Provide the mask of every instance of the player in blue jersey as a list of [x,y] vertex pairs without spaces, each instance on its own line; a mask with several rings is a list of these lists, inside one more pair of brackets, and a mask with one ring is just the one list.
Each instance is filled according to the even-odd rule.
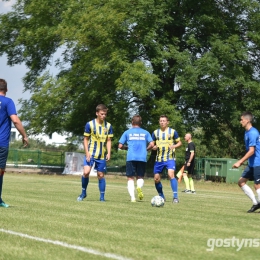
[[113,131],[111,124],[105,120],[108,110],[106,106],[101,104],[96,107],[96,118],[86,123],[85,127],[84,138],[84,145],[85,155],[84,166],[84,170],[82,178],[82,193],[78,196],[77,200],[82,201],[87,195],[87,188],[89,181],[89,175],[93,166],[97,172],[97,176],[99,181],[100,201],[105,201],[105,197],[106,181],[104,177],[106,170],[106,161],[109,161],[111,156],[111,147],[112,143]]
[[153,150],[157,150],[157,153],[154,168],[154,176],[155,186],[157,191],[159,195],[165,199],[162,184],[160,180],[160,175],[165,167],[167,169],[170,180],[171,187],[173,192],[173,203],[179,203],[178,194],[178,182],[175,176],[175,169],[176,169],[174,152],[176,148],[181,147],[182,143],[176,130],[172,129],[173,128],[168,127],[169,123],[168,117],[165,115],[161,115],[159,119],[160,128],[156,130],[152,133],[152,138],[155,142],[155,147],[154,145]]
[[17,115],[15,105],[12,99],[6,97],[7,87],[7,83],[4,79],[0,79],[0,207],[8,208],[10,206],[4,202],[1,197],[2,193],[3,179],[4,174],[8,155],[9,145],[9,141],[11,130],[11,124],[12,122],[21,135],[24,146],[28,146],[28,139],[26,133],[22,124],[18,116]]
[[124,132],[119,141],[118,149],[127,150],[126,166],[127,186],[130,197],[132,202],[136,202],[135,195],[135,191],[134,178],[136,175],[137,181],[137,191],[138,197],[141,201],[144,196],[142,190],[144,183],[144,177],[146,169],[147,155],[147,151],[151,149],[155,145],[149,132],[141,128],[142,120],[141,116],[135,115],[132,119],[132,128]]
[[[238,184],[244,192],[252,201],[254,205],[246,212],[250,213],[255,211],[260,208],[260,139],[259,132],[256,128],[252,126],[253,119],[253,115],[249,112],[243,112],[241,116],[241,120],[240,121],[241,125],[245,128],[244,141],[245,141],[246,153],[243,158],[237,161],[233,166],[233,168],[237,168],[241,166],[247,159],[248,161],[248,165],[245,169],[240,178]],[[258,196],[258,202],[256,199],[253,190],[246,184],[248,180],[253,181],[254,179],[254,185],[256,192]]]

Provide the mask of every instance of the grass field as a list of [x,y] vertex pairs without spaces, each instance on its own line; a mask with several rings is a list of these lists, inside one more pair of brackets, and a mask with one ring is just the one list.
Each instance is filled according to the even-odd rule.
[[[7,172],[4,177],[3,198],[6,203],[11,204],[9,208],[0,208],[0,260],[42,259],[51,260],[82,259],[93,260],[102,259],[137,260],[212,259],[259,259],[260,239],[258,224],[260,217],[259,213],[245,213],[251,206],[251,202],[235,184],[200,182],[195,183],[197,194],[187,194],[179,193],[180,204],[172,204],[169,181],[162,180],[167,201],[163,208],[153,208],[150,204],[151,198],[157,194],[152,180],[146,178],[143,190],[145,196],[144,200],[131,204],[126,187],[126,177],[107,177],[106,203],[99,202],[99,194],[96,177],[91,177],[88,189],[88,197],[82,202],[77,202],[76,198],[81,192],[80,176],[74,176],[44,175]],[[182,182],[179,186],[179,191],[185,188]]]

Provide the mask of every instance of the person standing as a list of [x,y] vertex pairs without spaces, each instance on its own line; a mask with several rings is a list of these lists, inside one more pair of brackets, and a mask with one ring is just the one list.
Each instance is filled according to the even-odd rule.
[[156,130],[152,133],[152,139],[156,142],[152,150],[157,150],[156,158],[154,168],[154,176],[155,186],[157,191],[159,195],[165,199],[163,191],[163,187],[160,179],[160,175],[165,167],[167,169],[170,180],[171,187],[173,192],[173,203],[179,203],[178,194],[178,182],[174,174],[176,167],[174,156],[175,148],[181,147],[182,143],[176,130],[172,129],[173,128],[168,127],[169,123],[168,117],[165,115],[161,115],[159,119],[160,128]]
[[186,189],[182,192],[195,194],[196,192],[194,188],[194,182],[192,176],[194,171],[195,163],[195,145],[192,140],[192,137],[190,133],[187,133],[184,138],[185,140],[188,144],[186,148],[185,155],[185,161],[183,175],[183,179],[185,183]]
[[108,108],[103,104],[99,104],[96,108],[96,118],[86,123],[85,127],[84,138],[84,147],[85,153],[84,166],[84,170],[81,181],[82,183],[82,193],[78,196],[77,200],[82,201],[87,195],[87,188],[89,181],[89,175],[93,166],[97,171],[98,183],[100,194],[100,201],[105,201],[105,197],[106,181],[104,175],[106,171],[106,161],[109,161],[111,157],[111,150],[113,133],[113,129],[111,124],[105,120],[107,114]]
[[136,190],[137,190],[138,197],[141,201],[144,196],[142,190],[144,183],[144,177],[146,169],[147,157],[147,151],[151,149],[155,145],[149,132],[142,128],[141,129],[142,119],[140,115],[135,115],[132,119],[132,127],[124,132],[120,138],[118,148],[123,150],[127,150],[126,166],[127,186],[130,197],[132,202],[136,202],[135,194],[135,190],[134,177],[136,176],[137,181],[136,182],[137,186]]
[[8,154],[9,148],[9,142],[11,130],[11,124],[12,122],[21,135],[24,146],[28,146],[28,139],[22,123],[17,115],[15,104],[11,98],[6,97],[7,90],[7,83],[4,79],[0,79],[0,207],[8,208],[10,206],[2,200],[2,193],[3,179],[5,171]]
[[[234,168],[238,168],[248,159],[248,164],[238,181],[238,185],[251,200],[253,204],[251,208],[246,212],[251,213],[255,211],[260,208],[260,149],[260,139],[259,132],[252,124],[253,120],[253,116],[251,112],[243,112],[241,116],[240,122],[241,126],[245,128],[244,140],[246,149],[246,154],[231,167]],[[258,196],[258,202],[255,196],[253,190],[246,184],[248,180],[253,181],[254,179],[254,185],[256,192]]]

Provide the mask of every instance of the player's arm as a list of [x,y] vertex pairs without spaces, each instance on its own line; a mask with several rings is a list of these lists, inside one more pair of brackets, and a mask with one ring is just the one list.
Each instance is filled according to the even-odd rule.
[[169,145],[169,147],[171,150],[175,150],[174,149],[179,147],[183,144],[182,143],[180,139],[177,139],[177,142],[174,144]]
[[123,144],[119,143],[118,148],[122,150],[128,150],[128,146],[126,146]]
[[154,146],[154,142],[152,142],[154,141],[150,142],[147,148],[147,151],[151,150]]
[[152,138],[154,145],[152,148],[152,150],[157,150],[158,148],[157,143],[156,145],[156,140],[157,140],[155,135],[153,131],[151,138],[152,136]]
[[112,141],[110,137],[108,137],[107,140],[106,145],[107,149],[106,160],[109,161],[111,157],[111,153]]
[[25,147],[26,146],[28,145],[28,139],[25,131],[21,121],[20,121],[19,117],[15,114],[13,115],[10,116],[10,117],[14,125],[19,132],[22,136],[22,140]]
[[243,156],[245,157],[243,157],[234,164],[233,164],[232,168],[239,168],[243,163],[244,162],[249,158],[255,153],[255,148],[254,146],[250,146],[248,152]]
[[86,159],[89,163],[90,159],[90,154],[88,149],[89,137],[90,136],[84,136],[84,138],[83,142],[86,158]]
[[190,164],[192,161],[195,155],[195,152],[194,151],[190,151],[190,156],[188,161],[187,164]]

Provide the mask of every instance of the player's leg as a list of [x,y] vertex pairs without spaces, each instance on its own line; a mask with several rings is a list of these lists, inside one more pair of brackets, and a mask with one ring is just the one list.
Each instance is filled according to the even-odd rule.
[[3,147],[5,148],[0,148],[0,207],[5,207],[5,208],[9,207],[9,205],[5,203],[2,199],[2,194],[3,180],[6,164],[8,153],[8,148]]
[[175,160],[168,160],[167,163],[168,174],[170,181],[171,186],[173,193],[173,203],[179,203],[178,194],[178,182],[176,178],[175,177],[175,173],[174,175],[175,169]]
[[85,157],[84,162],[83,174],[81,178],[81,183],[82,189],[81,193],[76,200],[81,201],[87,196],[87,188],[89,181],[89,175],[94,162],[93,160],[92,160],[88,162]]
[[135,193],[135,186],[134,182],[135,170],[133,164],[133,162],[131,161],[127,161],[126,164],[126,170],[127,182],[127,186],[128,192],[130,196],[131,202],[136,202]]
[[249,180],[253,180],[254,176],[253,175],[253,168],[247,166],[241,176],[239,180],[238,179],[238,184],[239,186],[243,191],[250,199],[252,201],[253,205],[247,212],[249,213],[253,212],[259,208],[259,205],[257,200],[256,199],[253,190],[245,183]]
[[187,193],[188,193],[192,192],[191,191],[188,175],[188,167],[185,163],[183,174],[183,178],[185,185],[185,190],[181,191]]
[[143,193],[142,188],[144,184],[144,176],[146,169],[146,162],[139,161],[137,162],[136,163],[137,168],[136,166],[137,182],[137,191],[138,197],[141,201],[144,197]]
[[192,178],[195,166],[194,162],[193,164],[191,164],[188,168],[188,176],[190,188],[192,194],[196,194],[196,191],[195,191],[193,178]]
[[163,186],[161,182],[160,175],[160,174],[163,170],[164,166],[164,163],[162,162],[155,162],[154,169],[154,177],[155,187],[158,193],[158,195],[165,199],[165,197],[163,191]]
[[100,194],[100,201],[104,202],[105,200],[106,181],[104,174],[105,174],[106,168],[106,160],[95,160],[95,168],[97,171],[98,183]]
[[258,205],[260,209],[260,166],[256,166],[255,168],[254,166],[254,185],[258,198]]

